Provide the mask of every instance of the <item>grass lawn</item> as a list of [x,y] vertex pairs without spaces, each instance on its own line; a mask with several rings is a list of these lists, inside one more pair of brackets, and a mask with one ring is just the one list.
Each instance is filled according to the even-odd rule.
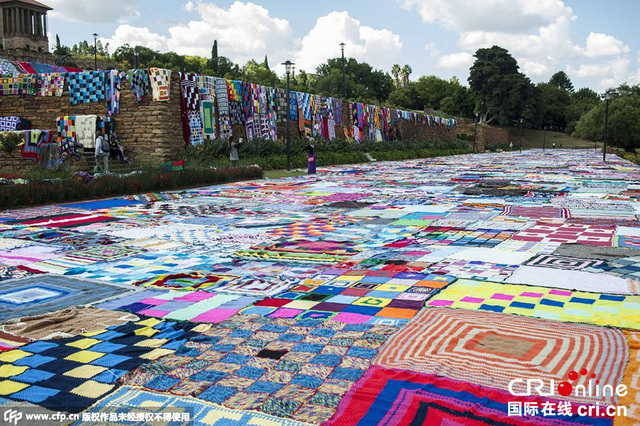
[[[552,148],[554,141],[557,149],[585,149],[594,148],[594,142],[574,138],[570,135],[566,133],[546,131],[546,144],[545,141],[545,130],[529,129],[523,129],[523,149],[539,148],[543,148],[543,142],[546,146],[546,148]],[[518,148],[516,141],[519,141],[520,132],[518,128],[512,128],[511,130],[514,143],[514,149]],[[596,143],[597,148],[602,150],[602,141]]]
[[289,171],[285,170],[269,170],[264,172],[264,177],[271,179],[277,179],[287,177],[294,177],[304,175],[306,174],[306,171],[294,170]]

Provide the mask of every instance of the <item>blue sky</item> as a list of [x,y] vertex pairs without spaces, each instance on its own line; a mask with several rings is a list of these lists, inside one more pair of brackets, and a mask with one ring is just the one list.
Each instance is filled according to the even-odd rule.
[[59,34],[64,44],[72,45],[83,39],[90,40],[94,31],[113,48],[125,43],[140,44],[159,50],[208,56],[214,39],[218,40],[220,54],[242,64],[252,58],[262,60],[266,53],[272,66],[288,59],[296,62],[297,68],[312,71],[320,63],[340,55],[339,42],[346,42],[345,54],[389,72],[393,63],[408,64],[413,68],[412,80],[426,74],[448,79],[456,75],[465,85],[476,49],[497,44],[509,50],[533,82],[547,81],[552,74],[561,70],[568,74],[576,88],[587,87],[600,91],[623,82],[640,84],[640,43],[635,21],[640,14],[640,2],[632,0],[597,1],[593,0],[377,0],[347,2],[330,0],[319,2],[284,0],[273,1],[153,0],[42,0],[55,9],[50,13],[49,28],[52,36]]

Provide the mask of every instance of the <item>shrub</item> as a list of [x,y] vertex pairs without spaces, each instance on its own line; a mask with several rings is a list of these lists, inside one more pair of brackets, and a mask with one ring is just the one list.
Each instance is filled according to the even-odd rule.
[[0,150],[8,154],[12,154],[14,150],[24,142],[24,136],[19,133],[8,132],[0,135]]
[[0,207],[4,208],[44,204],[54,202],[58,203],[78,200],[104,198],[113,196],[130,195],[143,192],[178,189],[202,185],[209,185],[243,180],[258,179],[263,178],[263,170],[257,167],[239,167],[224,169],[200,169],[192,168],[174,172],[151,170],[121,177],[114,175],[108,175],[89,181],[75,178],[55,181],[32,181],[26,184],[0,187]]

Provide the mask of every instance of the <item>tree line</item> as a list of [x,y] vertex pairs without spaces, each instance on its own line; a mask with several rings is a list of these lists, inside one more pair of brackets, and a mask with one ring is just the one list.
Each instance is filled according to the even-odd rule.
[[[422,111],[432,109],[442,115],[454,116],[472,119],[484,124],[496,124],[506,126],[519,125],[521,119],[525,127],[571,133],[576,137],[589,140],[603,140],[605,98],[589,88],[575,89],[568,75],[563,71],[556,72],[549,81],[535,84],[520,70],[516,59],[505,49],[499,46],[477,49],[466,87],[455,76],[448,80],[432,75],[410,80],[412,70],[409,65],[394,64],[389,72],[377,69],[366,63],[347,57],[344,62],[344,78],[342,59],[338,57],[330,59],[318,66],[313,73],[293,69],[290,79],[291,90],[312,93],[409,110]],[[180,55],[174,52],[163,53],[146,47],[125,45],[118,47],[112,55],[98,40],[97,51],[99,56],[116,62],[124,68],[133,68],[136,54],[139,68],[156,67],[186,72],[198,73],[282,88],[286,88],[286,77],[277,75],[271,68],[266,55],[262,61],[250,60],[242,66],[219,54],[217,40],[213,43],[210,57]],[[610,142],[630,150],[636,146],[635,140],[640,133],[640,86],[622,85],[606,92],[610,100]],[[94,55],[94,45],[84,40],[71,48],[60,45],[60,40],[56,36],[56,53],[67,53],[77,55]]]

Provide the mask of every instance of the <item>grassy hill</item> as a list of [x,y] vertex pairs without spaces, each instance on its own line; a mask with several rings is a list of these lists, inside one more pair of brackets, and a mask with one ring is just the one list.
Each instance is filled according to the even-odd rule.
[[[552,148],[554,141],[557,148],[570,149],[593,149],[596,145],[598,149],[602,149],[602,142],[597,142],[595,146],[593,142],[574,138],[570,135],[566,133],[531,129],[523,129],[523,149],[539,148],[543,148],[543,142],[547,148]],[[519,143],[520,137],[519,128],[510,128],[512,135],[512,139],[514,142],[514,149],[519,148]],[[545,141],[545,132],[546,134],[546,144]]]

